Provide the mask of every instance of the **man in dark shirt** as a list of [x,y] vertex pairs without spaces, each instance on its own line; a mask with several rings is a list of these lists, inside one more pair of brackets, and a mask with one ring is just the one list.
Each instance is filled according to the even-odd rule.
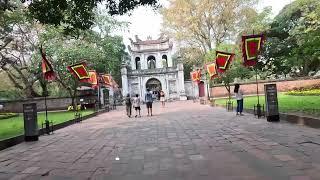
[[148,112],[148,116],[151,114],[152,117],[152,107],[153,99],[152,94],[149,89],[147,89],[147,93],[145,95],[145,100]]

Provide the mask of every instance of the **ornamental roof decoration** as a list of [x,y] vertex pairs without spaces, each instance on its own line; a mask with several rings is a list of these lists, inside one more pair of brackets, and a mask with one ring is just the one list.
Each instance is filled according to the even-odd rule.
[[148,36],[146,40],[141,40],[136,34],[135,38],[135,42],[133,39],[129,38],[131,45],[127,47],[130,52],[145,52],[162,51],[166,51],[170,49],[172,49],[173,45],[169,38],[163,34],[161,34],[159,38],[153,40],[151,36]]
[[169,38],[168,37],[164,37],[164,36],[162,33],[159,38],[154,40],[153,40],[151,36],[149,36],[148,35],[147,40],[142,40],[137,36],[139,35],[135,35],[135,41],[133,41],[130,37],[131,44],[138,45],[145,45],[158,44],[165,43],[169,41]]

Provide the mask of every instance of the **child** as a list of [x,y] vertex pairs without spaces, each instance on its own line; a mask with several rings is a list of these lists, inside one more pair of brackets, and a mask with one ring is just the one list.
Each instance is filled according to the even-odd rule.
[[160,100],[162,104],[162,107],[165,107],[165,94],[161,89],[160,94]]
[[140,103],[141,105],[140,99],[138,94],[135,95],[137,96],[133,98],[133,106],[135,109],[136,114],[135,117],[137,117],[137,111],[139,111],[139,117],[141,117],[140,110],[141,112]]

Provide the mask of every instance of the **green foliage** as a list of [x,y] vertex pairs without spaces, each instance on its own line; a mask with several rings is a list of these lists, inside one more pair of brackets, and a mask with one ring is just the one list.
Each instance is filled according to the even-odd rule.
[[210,62],[215,61],[216,55],[216,50],[223,51],[227,52],[231,52],[235,54],[235,56],[229,67],[229,68],[226,72],[219,74],[219,78],[215,78],[213,82],[209,83],[212,85],[215,83],[223,83],[225,87],[229,94],[229,100],[231,97],[231,93],[230,84],[234,82],[237,79],[243,79],[251,77],[252,73],[249,69],[244,67],[242,64],[242,57],[241,52],[238,46],[232,44],[228,44],[224,43],[222,44],[221,44],[213,51],[208,52],[205,56],[206,62]]
[[314,89],[310,90],[295,90],[289,91],[285,94],[287,95],[302,96],[320,96],[320,89]]
[[159,6],[157,5],[158,0],[145,0],[139,1],[117,0],[111,0],[105,1],[99,0],[22,0],[23,2],[27,1],[31,4],[28,7],[31,17],[37,19],[40,23],[58,26],[63,25],[64,29],[67,34],[73,33],[78,33],[79,30],[88,30],[94,25],[95,21],[95,16],[94,11],[98,4],[104,3],[109,14],[112,15],[120,14],[120,15],[124,14],[138,6],[143,5],[149,5],[155,7]]
[[[77,30],[77,33],[71,36],[65,34],[66,26],[62,24],[58,26],[53,26],[47,25],[43,26],[35,22],[31,19],[27,19],[28,16],[26,10],[19,1],[14,1],[15,8],[0,12],[3,16],[0,17],[0,30],[1,34],[0,47],[0,67],[2,71],[1,76],[5,75],[10,82],[6,82],[7,86],[11,85],[14,87],[12,92],[10,88],[4,89],[0,86],[0,98],[5,99],[12,99],[24,97],[31,97],[42,96],[48,93],[55,96],[75,96],[75,89],[79,84],[70,74],[67,70],[66,66],[82,61],[86,61],[90,69],[95,69],[100,73],[104,73],[108,72],[112,74],[116,81],[120,84],[121,77],[120,72],[121,61],[124,54],[125,47],[122,42],[122,38],[117,36],[111,36],[110,33],[115,29],[122,28],[126,23],[116,21],[115,19],[98,11],[94,11],[94,28],[100,30],[97,32],[89,29],[83,30]],[[49,84],[42,78],[41,63],[41,58],[39,50],[39,46],[43,46],[59,77],[58,82]]]
[[29,59],[30,55],[31,54],[38,50],[36,46],[38,37],[37,39],[38,28],[36,23],[31,20],[27,18],[27,13],[25,7],[18,0],[10,1],[12,7],[10,10],[0,11],[0,13],[4,16],[0,16],[0,30],[1,34],[0,39],[0,67],[6,75],[10,80],[12,85],[17,89],[22,92],[23,96],[30,97],[42,96],[35,88],[35,83],[40,79],[41,75],[41,71],[37,68],[33,68],[34,64],[35,65],[39,63],[33,61],[33,59]]
[[[246,68],[242,65],[242,55],[240,50],[238,46],[231,44],[226,44],[224,43],[219,46],[216,50],[235,53],[235,55],[234,59],[229,68],[225,73],[221,74],[220,78],[215,78],[215,83],[224,83],[227,88],[228,91],[229,84],[234,82],[236,78],[241,80],[252,77],[253,73],[250,69]],[[215,50],[207,53],[205,57],[206,61],[206,62],[210,62],[215,61],[216,54]]]
[[14,117],[17,117],[19,115],[16,113],[0,113],[0,120],[7,119]]
[[271,28],[267,33],[267,42],[265,48],[265,52],[262,57],[266,60],[263,63],[264,69],[272,74],[288,76],[286,75],[299,76],[308,76],[310,72],[315,72],[320,70],[320,51],[318,47],[320,46],[320,1],[316,0],[296,0],[284,8],[275,18],[271,24]]
[[[113,18],[96,13],[96,26],[101,30],[98,32],[91,30],[78,31],[78,37],[69,36],[64,33],[64,27],[47,26],[44,33],[40,34],[40,41],[45,49],[48,56],[51,60],[53,66],[58,75],[58,79],[57,80],[64,90],[67,90],[69,96],[73,98],[76,96],[76,89],[80,84],[69,72],[66,67],[70,65],[82,62],[86,62],[89,70],[95,70],[99,73],[111,73],[116,81],[121,85],[121,75],[120,68],[122,60],[125,54],[125,47],[122,42],[122,37],[114,36],[109,35],[113,29],[121,26],[121,23],[107,24],[111,22],[116,22]],[[58,94],[62,94],[62,92],[54,91]]]
[[320,84],[316,85],[314,85],[309,87],[295,88],[293,90],[286,92],[287,95],[302,96],[320,96]]
[[252,10],[250,11],[244,12],[247,13],[247,21],[244,21],[243,25],[242,23],[242,27],[241,32],[246,34],[257,33],[262,33],[270,29],[270,25],[272,21],[272,16],[271,18],[272,11],[272,7],[266,7],[259,13],[257,12]]
[[182,47],[184,48],[180,48],[180,50],[172,57],[173,61],[173,62],[176,66],[177,61],[179,60],[178,57],[181,58],[182,61],[184,66],[184,78],[186,79],[190,79],[190,73],[194,68],[195,67],[200,67],[202,66],[205,59],[204,58],[205,54],[203,52],[200,48],[192,47]]

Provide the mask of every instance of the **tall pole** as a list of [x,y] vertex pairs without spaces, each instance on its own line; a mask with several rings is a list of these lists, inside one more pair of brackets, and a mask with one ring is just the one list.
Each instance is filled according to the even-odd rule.
[[98,85],[97,88],[97,94],[98,102],[97,100],[98,104],[95,106],[97,106],[96,109],[97,112],[99,110],[100,102],[100,85]]
[[210,100],[209,87],[209,85],[210,81],[209,81],[207,76],[206,75],[207,87],[207,99]]
[[44,98],[45,102],[45,119],[46,133],[49,134],[50,134],[50,130],[48,117],[47,104],[47,97],[46,99],[47,95],[47,90],[46,88],[45,92],[46,90]]
[[256,77],[256,91],[257,95],[258,105],[260,105],[259,94],[259,89],[258,78],[258,74],[257,69],[255,69]]

